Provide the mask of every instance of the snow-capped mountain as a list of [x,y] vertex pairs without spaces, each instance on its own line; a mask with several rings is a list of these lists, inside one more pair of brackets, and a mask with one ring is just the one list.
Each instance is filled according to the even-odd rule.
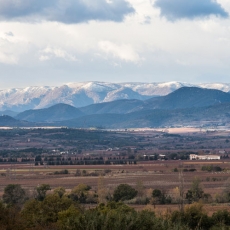
[[44,86],[40,87],[29,87],[21,89],[13,88],[15,89],[0,90],[0,109],[1,111],[5,110],[22,111],[30,109],[39,109],[48,107],[58,103],[65,103],[76,107],[80,107],[95,103],[106,102],[122,99],[135,99],[144,100],[156,96],[164,96],[184,86],[198,86],[203,88],[218,89],[226,92],[230,92],[230,84],[220,83],[192,84],[177,82],[151,83],[119,83],[97,82],[82,82],[80,83],[70,83],[57,87]]

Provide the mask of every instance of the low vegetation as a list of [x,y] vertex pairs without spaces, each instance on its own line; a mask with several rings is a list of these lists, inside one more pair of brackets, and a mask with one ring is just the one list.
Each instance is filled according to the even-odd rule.
[[[18,184],[10,184],[5,187],[3,196],[0,202],[0,229],[5,230],[46,230],[50,229],[55,230],[77,230],[105,229],[115,230],[119,229],[160,230],[205,230],[230,229],[230,212],[226,209],[215,212],[209,216],[203,207],[203,203],[208,195],[204,193],[200,180],[198,178],[194,178],[191,188],[187,191],[182,191],[182,187],[178,188],[178,197],[171,197],[162,190],[158,189],[153,189],[147,203],[153,204],[155,206],[159,204],[165,204],[175,202],[181,205],[179,209],[162,213],[157,212],[157,207],[153,210],[149,205],[139,211],[127,205],[132,200],[144,197],[142,182],[138,182],[135,188],[127,184],[119,184],[110,195],[103,186],[102,179],[99,182],[97,191],[93,191],[91,187],[85,184],[79,184],[70,191],[66,191],[65,187],[58,187],[53,189],[47,184],[42,184],[34,188],[34,193],[30,194]],[[91,204],[96,203],[90,208],[86,208],[85,203]],[[230,190],[224,192],[229,198]]]

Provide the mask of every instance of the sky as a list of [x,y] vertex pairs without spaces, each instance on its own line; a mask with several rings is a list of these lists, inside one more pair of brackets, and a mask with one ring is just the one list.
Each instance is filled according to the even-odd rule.
[[0,0],[0,73],[1,89],[17,87],[50,85],[55,86],[70,82],[96,81],[117,82],[153,82],[176,81],[192,83],[215,82],[230,82],[230,0],[224,0],[93,0]]

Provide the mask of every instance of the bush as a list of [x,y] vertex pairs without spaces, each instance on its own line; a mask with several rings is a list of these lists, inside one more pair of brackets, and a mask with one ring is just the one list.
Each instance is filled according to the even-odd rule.
[[191,172],[193,172],[197,170],[193,168],[188,170]]
[[54,173],[55,175],[60,174],[69,174],[69,171],[65,169],[66,170],[56,171]]
[[87,203],[87,199],[89,198],[89,190],[92,188],[88,185],[84,184],[79,184],[78,186],[74,187],[69,195],[69,198],[74,201],[77,201],[81,203]]
[[80,170],[78,169],[77,168],[75,175],[76,176],[81,176],[82,174]]
[[206,171],[211,172],[211,171],[215,172],[219,172],[223,170],[220,166],[206,165],[204,166],[202,166],[201,170],[204,171]]
[[187,199],[189,203],[196,202],[200,200],[202,197],[203,199],[204,192],[200,183],[200,180],[198,178],[194,178],[193,182],[192,183],[191,188],[187,191],[186,195],[186,199]]
[[130,200],[125,201],[124,203],[127,204],[134,204],[145,205],[149,204],[150,201],[148,197],[137,197],[135,198],[134,198]]
[[133,199],[137,194],[139,192],[134,189],[134,188],[127,184],[121,184],[114,190],[113,199],[116,201],[121,201]]
[[224,210],[220,210],[215,213],[213,213],[212,218],[214,223],[216,223],[216,225],[230,225],[230,214],[226,209]]
[[105,174],[113,172],[109,169],[104,169],[104,172]]
[[208,217],[206,213],[203,210],[203,205],[199,203],[194,203],[194,204],[186,206],[184,212],[174,211],[171,216],[171,219],[174,224],[182,222],[181,223],[185,225],[186,225],[191,229],[193,230],[198,229],[208,230],[213,225],[212,220],[212,218]]
[[170,204],[172,202],[172,198],[168,195],[166,195],[164,191],[163,193],[162,191],[158,189],[154,189],[152,193],[153,201],[154,204],[158,203],[161,204]]
[[36,192],[35,198],[39,201],[43,201],[45,199],[47,191],[50,190],[51,190],[51,188],[49,184],[42,184],[38,186],[37,186],[35,190]]

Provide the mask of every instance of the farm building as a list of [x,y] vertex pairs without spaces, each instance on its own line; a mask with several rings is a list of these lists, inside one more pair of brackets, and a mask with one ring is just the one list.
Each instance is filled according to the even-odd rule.
[[190,160],[220,160],[220,156],[216,155],[202,155],[190,154]]

